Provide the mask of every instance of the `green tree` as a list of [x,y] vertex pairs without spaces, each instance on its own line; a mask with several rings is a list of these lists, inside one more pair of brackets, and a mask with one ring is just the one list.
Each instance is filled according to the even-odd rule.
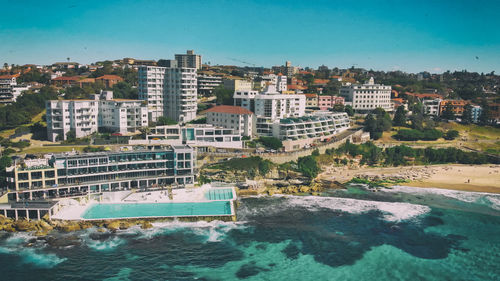
[[471,124],[473,121],[472,109],[472,105],[470,104],[466,104],[464,110],[462,117],[462,122],[465,124]]
[[316,177],[320,171],[320,169],[314,157],[310,155],[308,156],[298,158],[298,168],[299,170],[302,174],[310,179],[312,179]]
[[423,115],[418,113],[419,114],[412,114],[410,117],[411,124],[411,128],[412,128],[416,130],[421,131],[425,128],[424,127],[423,123],[424,119]]
[[491,111],[488,105],[487,104],[483,104],[481,113],[478,119],[479,124],[482,125],[489,125],[492,123],[491,112]]
[[354,111],[351,105],[346,105],[344,108],[344,110],[348,115],[349,116],[354,116]]
[[455,114],[453,110],[453,106],[452,103],[447,103],[443,112],[441,116],[442,116],[442,118],[449,120],[454,120],[455,118]]
[[217,104],[222,105],[233,105],[233,96],[234,92],[230,90],[225,88],[221,85],[213,90],[216,97],[217,103]]
[[133,88],[130,83],[124,81],[116,83],[112,88],[114,98],[129,99],[138,99],[138,92],[137,88]]
[[459,136],[459,132],[456,130],[449,130],[449,132],[448,130],[444,136],[443,135],[444,139],[448,140],[452,140],[458,137]]
[[176,121],[164,116],[158,117],[156,125],[162,126],[163,125],[176,125],[177,123]]
[[399,106],[396,111],[394,116],[393,123],[394,126],[406,126],[406,120],[407,122],[406,115],[406,111],[404,107],[405,106]]
[[283,147],[282,141],[277,138],[273,137],[260,137],[259,140],[260,144],[261,143],[268,148],[277,150]]
[[73,130],[71,130],[67,132],[66,135],[66,140],[71,142],[72,141],[76,140],[76,132]]

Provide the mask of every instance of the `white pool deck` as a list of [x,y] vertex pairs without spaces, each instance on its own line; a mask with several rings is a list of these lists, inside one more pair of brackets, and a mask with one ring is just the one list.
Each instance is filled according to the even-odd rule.
[[[131,191],[127,193],[121,193],[121,196],[115,196],[115,193],[111,192],[105,192],[101,197],[101,201],[95,200],[83,200],[79,202],[73,199],[64,199],[60,200],[60,204],[62,207],[56,214],[52,216],[53,219],[68,220],[82,220],[82,216],[87,209],[93,204],[106,203],[118,203],[122,204],[127,203],[133,204],[140,203],[176,203],[199,202],[222,201],[232,201],[237,198],[235,188],[230,186],[226,187],[213,187],[209,184],[206,184],[200,187],[180,189],[176,189],[172,190],[173,195],[173,199],[169,198],[167,190],[163,190],[140,192]],[[229,200],[209,200],[204,196],[208,191],[215,189],[232,189],[233,199]],[[234,214],[233,204],[231,204],[232,214]],[[116,198],[118,197],[122,197],[122,199]]]

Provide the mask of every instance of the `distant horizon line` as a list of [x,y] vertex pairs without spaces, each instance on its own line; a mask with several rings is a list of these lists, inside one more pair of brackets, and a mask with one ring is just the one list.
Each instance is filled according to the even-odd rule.
[[[381,71],[386,72],[401,72],[409,74],[416,74],[426,72],[432,74],[442,74],[448,72],[465,72],[483,74],[495,74],[496,70],[486,71],[470,71],[466,69],[460,69],[434,70],[434,72],[431,70],[422,70],[417,72],[407,71],[400,69],[389,69],[391,70],[369,68],[365,67],[358,66],[352,65],[354,66],[345,67],[335,66],[331,67],[322,63],[315,68],[310,66],[291,65],[293,66],[303,68],[301,69],[310,68],[317,71],[320,66],[327,66],[330,70],[335,68],[342,69],[362,69],[368,71],[373,71],[377,72]],[[137,60],[150,61],[169,60],[164,58],[156,59],[140,59],[132,57],[124,57],[120,59],[109,59],[99,60],[89,63],[82,63],[75,60],[69,61],[56,61],[49,64],[30,63],[20,64],[14,64],[5,62],[1,62],[0,66],[2,70],[5,63],[6,63],[10,66],[14,65],[17,66],[33,65],[42,66],[49,66],[58,63],[76,63],[82,65],[94,65],[100,62],[110,61],[112,62],[129,58]],[[283,65],[273,65],[268,67],[264,66],[256,66],[237,64],[212,64],[202,63],[202,65],[217,66],[235,66],[239,67],[260,68],[271,69],[276,66],[285,66]]]

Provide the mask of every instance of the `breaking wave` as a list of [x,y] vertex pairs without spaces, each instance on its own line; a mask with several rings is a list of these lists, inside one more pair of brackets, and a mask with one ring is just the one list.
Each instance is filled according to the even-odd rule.
[[[394,202],[388,202],[361,200],[346,198],[312,196],[311,196],[276,195],[273,197],[281,197],[285,199],[283,204],[288,207],[303,207],[313,211],[323,208],[356,214],[379,210],[382,213],[385,220],[394,222],[411,219],[427,213],[431,210],[430,207],[422,205],[408,203]],[[283,205],[279,206],[273,206],[274,210],[267,208],[260,210],[255,209],[251,210],[248,209],[244,211],[254,215],[258,212],[270,212],[283,210]]]
[[460,191],[444,189],[434,188],[424,188],[404,186],[394,186],[390,189],[383,189],[384,192],[395,192],[413,194],[429,194],[440,195],[446,197],[464,202],[471,203],[475,203],[488,206],[496,210],[500,210],[500,195],[491,193],[479,192]]

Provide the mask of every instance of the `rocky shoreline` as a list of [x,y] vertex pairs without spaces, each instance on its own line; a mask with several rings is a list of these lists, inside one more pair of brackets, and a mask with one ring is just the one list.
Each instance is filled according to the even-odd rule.
[[[0,231],[11,232],[31,232],[38,237],[44,237],[55,231],[66,233],[82,230],[95,227],[98,232],[109,232],[113,233],[119,230],[124,230],[138,225],[142,229],[148,229],[153,227],[153,222],[166,222],[173,221],[192,222],[200,220],[200,218],[205,221],[221,220],[221,217],[212,217],[208,216],[200,217],[160,218],[128,219],[105,220],[91,221],[61,220],[51,220],[45,217],[40,220],[31,220],[21,219],[17,221],[0,215]],[[228,218],[227,220],[232,220],[232,218]]]
[[[219,216],[215,217],[205,216],[199,217],[161,218],[125,219],[105,220],[98,220],[94,221],[84,220],[79,221],[75,220],[50,220],[47,215],[40,220],[30,220],[24,219],[16,220],[0,215],[0,231],[11,232],[30,232],[39,237],[45,237],[54,231],[66,233],[82,230],[95,227],[98,232],[115,232],[118,230],[124,230],[138,225],[142,229],[148,229],[153,227],[152,222],[182,221],[185,222],[222,220],[226,219]],[[337,182],[325,181],[314,181],[308,185],[301,182],[293,183],[290,181],[283,181],[275,180],[261,182],[256,186],[246,189],[238,189],[237,192],[239,197],[259,195],[264,195],[271,196],[275,194],[302,195],[319,195],[324,191],[328,189],[339,189],[344,188],[343,185]],[[235,220],[232,217],[226,220]],[[235,201],[236,205],[239,202]]]

